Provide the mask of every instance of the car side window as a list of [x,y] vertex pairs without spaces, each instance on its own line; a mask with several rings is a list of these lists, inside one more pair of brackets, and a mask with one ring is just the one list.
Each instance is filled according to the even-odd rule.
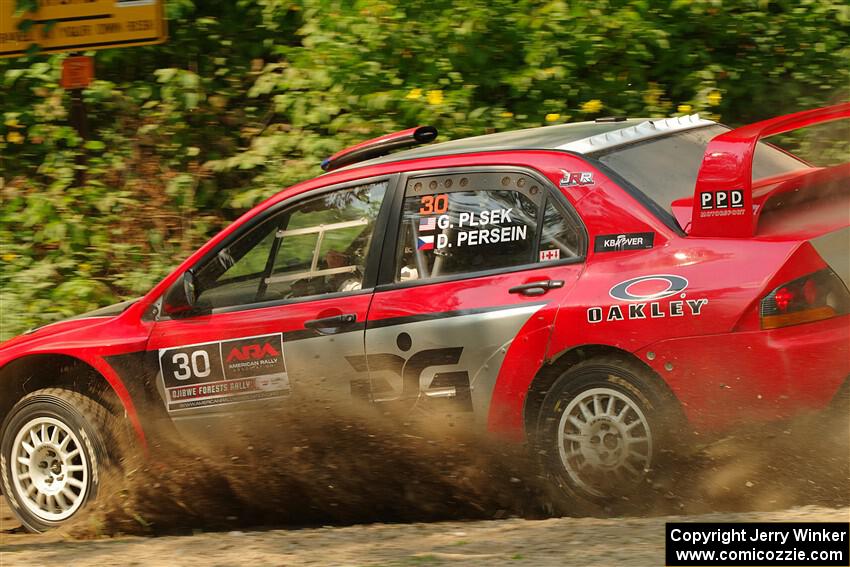
[[368,252],[374,227],[387,186],[386,181],[324,193],[302,200],[253,228],[223,249],[210,261],[197,270],[196,279],[198,302],[216,308],[358,290],[362,287]]
[[542,221],[540,242],[538,252],[538,257],[541,262],[578,258],[584,255],[583,232],[558,201],[550,195],[547,199]]
[[515,172],[489,172],[485,173],[463,173],[410,178],[406,184],[398,246],[396,252],[395,282],[409,281],[531,264],[539,260],[537,246],[540,215],[545,203],[547,192],[540,182],[528,175]]

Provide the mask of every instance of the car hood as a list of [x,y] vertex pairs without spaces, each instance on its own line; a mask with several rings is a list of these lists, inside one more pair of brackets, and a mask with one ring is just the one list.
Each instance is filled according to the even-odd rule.
[[34,328],[5,342],[0,345],[1,350],[40,338],[86,327],[102,322],[106,319],[111,319],[122,313],[139,300],[136,298],[111,305],[65,319]]
[[122,313],[138,301],[141,298],[135,298],[121,302],[78,315],[66,320],[73,320],[87,318],[116,316]]

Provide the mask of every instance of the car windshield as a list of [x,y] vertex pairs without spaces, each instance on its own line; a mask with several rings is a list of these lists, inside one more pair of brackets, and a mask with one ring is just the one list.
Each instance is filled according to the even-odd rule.
[[[597,159],[627,180],[667,212],[673,201],[693,195],[698,173],[706,146],[711,139],[729,129],[724,125],[711,125],[618,148],[596,155]],[[753,167],[753,178],[758,179],[807,168],[807,164],[768,143],[758,142]]]

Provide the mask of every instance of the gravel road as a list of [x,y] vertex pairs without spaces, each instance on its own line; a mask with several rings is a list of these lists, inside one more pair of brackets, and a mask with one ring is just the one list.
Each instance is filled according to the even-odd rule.
[[543,520],[512,519],[485,521],[358,525],[347,527],[277,530],[245,532],[237,531],[151,538],[126,537],[89,541],[72,541],[53,535],[38,536],[7,533],[13,523],[4,507],[0,548],[0,563],[4,566],[73,564],[77,566],[128,565],[423,565],[461,564],[466,565],[514,564],[519,565],[649,566],[663,564],[665,521],[850,521],[850,508],[830,508],[807,506],[783,511],[642,518],[562,518]]

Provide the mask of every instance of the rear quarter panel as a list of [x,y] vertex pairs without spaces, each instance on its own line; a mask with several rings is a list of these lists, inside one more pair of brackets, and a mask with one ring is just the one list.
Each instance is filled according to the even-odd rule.
[[[584,344],[605,344],[631,352],[658,341],[675,337],[710,335],[732,331],[748,307],[755,302],[794,248],[792,243],[756,243],[719,239],[711,240],[675,238],[651,249],[597,254],[589,257],[586,270],[570,296],[559,311],[550,354],[554,356],[572,347]],[[678,294],[654,300],[628,301],[610,296],[611,287],[634,278],[654,275],[672,275],[687,279],[687,286]],[[601,309],[603,319],[595,323],[590,309]],[[643,303],[642,318],[631,312]]]
[[[575,203],[587,227],[591,243],[600,234],[656,231],[655,244],[652,249],[608,252],[589,251],[585,271],[558,311],[546,360],[551,363],[572,349],[585,345],[604,345],[632,353],[656,372],[681,402],[693,425],[702,430],[727,426],[741,417],[769,419],[786,416],[799,406],[822,407],[849,371],[847,341],[841,338],[849,331],[836,320],[766,333],[759,329],[758,308],[760,299],[777,285],[827,266],[808,243],[795,239],[746,239],[685,237],[651,219],[645,219],[641,208],[620,188],[602,184]],[[675,276],[686,279],[686,287],[669,296],[643,301],[612,298],[611,288],[633,278],[654,275]],[[806,365],[819,375],[818,382],[802,385],[793,375]],[[646,293],[663,290],[663,285]]]

